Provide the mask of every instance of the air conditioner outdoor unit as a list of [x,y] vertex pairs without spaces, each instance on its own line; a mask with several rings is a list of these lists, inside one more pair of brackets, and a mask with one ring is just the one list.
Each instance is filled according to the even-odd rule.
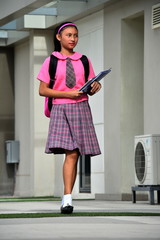
[[154,135],[149,135],[135,136],[135,184],[138,185],[156,185],[160,184],[160,135],[152,134]]

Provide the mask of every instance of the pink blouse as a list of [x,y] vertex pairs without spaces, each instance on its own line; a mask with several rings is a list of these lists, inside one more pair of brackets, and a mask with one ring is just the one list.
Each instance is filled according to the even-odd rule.
[[[54,90],[63,91],[69,91],[79,89],[82,87],[85,82],[85,78],[84,67],[81,60],[80,59],[82,56],[82,54],[75,52],[70,58],[72,62],[74,69],[76,77],[76,85],[71,89],[67,87],[65,82],[66,80],[66,58],[68,57],[63,55],[59,52],[53,52],[52,54],[58,58],[58,62],[55,77],[55,83],[53,87]],[[50,57],[47,57],[42,65],[37,77],[38,80],[48,83],[50,82],[50,78],[48,70],[49,70],[49,65]],[[88,98],[87,94],[82,94],[79,98],[75,99],[63,98],[54,98],[53,100],[53,104],[63,104],[80,102],[88,99]],[[91,63],[89,59],[89,75],[88,79],[94,78],[95,74]]]

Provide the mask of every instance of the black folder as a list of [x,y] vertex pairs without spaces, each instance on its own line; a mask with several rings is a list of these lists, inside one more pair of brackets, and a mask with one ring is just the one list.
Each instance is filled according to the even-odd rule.
[[107,70],[105,70],[101,72],[96,76],[86,82],[79,90],[79,91],[83,91],[85,93],[89,93],[92,87],[91,88],[91,84],[95,81],[99,81],[98,82],[103,78],[110,72],[111,72],[111,68]]

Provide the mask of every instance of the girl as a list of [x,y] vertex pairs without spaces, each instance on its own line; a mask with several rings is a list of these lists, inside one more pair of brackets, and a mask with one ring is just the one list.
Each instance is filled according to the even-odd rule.
[[[80,59],[82,54],[74,52],[74,48],[77,44],[78,40],[78,30],[76,25],[71,22],[65,22],[58,26],[55,31],[54,38],[55,50],[52,54],[58,58],[58,62],[55,77],[55,82],[52,90],[49,87],[50,77],[48,71],[50,58],[48,57],[44,62],[37,77],[40,81],[39,92],[40,96],[53,97],[53,106],[51,112],[49,129],[48,138],[45,151],[46,153],[63,154],[65,153],[65,160],[63,166],[64,196],[62,197],[61,213],[73,213],[72,199],[71,195],[76,178],[77,172],[77,163],[80,154],[94,156],[100,154],[100,150],[92,120],[91,112],[88,103],[88,95],[79,90],[85,82],[85,78],[84,67]],[[100,83],[95,81],[89,94],[92,95],[99,91],[101,87]],[[89,61],[89,75],[88,80],[95,76],[90,59]]]

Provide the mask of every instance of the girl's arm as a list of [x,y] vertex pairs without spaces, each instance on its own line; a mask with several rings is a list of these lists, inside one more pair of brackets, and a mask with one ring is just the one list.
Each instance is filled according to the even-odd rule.
[[39,95],[41,96],[55,98],[66,98],[75,99],[79,97],[83,94],[83,92],[78,90],[65,91],[61,91],[55,90],[49,88],[49,84],[42,81],[40,81],[39,91]]

